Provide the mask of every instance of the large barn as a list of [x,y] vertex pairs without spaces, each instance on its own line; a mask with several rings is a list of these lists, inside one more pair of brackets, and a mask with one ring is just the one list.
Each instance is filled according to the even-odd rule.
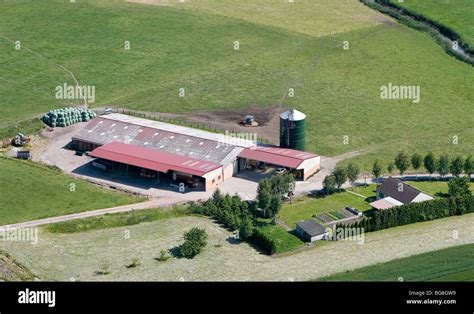
[[235,138],[191,128],[114,113],[95,118],[78,134],[71,139],[75,149],[81,151],[90,151],[89,155],[107,163],[114,167],[124,167],[129,171],[135,171],[144,176],[155,177],[159,180],[165,180],[177,185],[184,183],[186,187],[202,190],[209,190],[241,171],[255,165],[283,167],[295,173],[301,180],[305,180],[320,169],[320,157],[314,154],[291,149],[268,146],[262,146],[251,141]]

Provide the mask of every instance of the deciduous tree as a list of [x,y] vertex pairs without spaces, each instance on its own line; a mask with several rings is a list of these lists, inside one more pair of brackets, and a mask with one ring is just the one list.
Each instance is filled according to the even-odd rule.
[[450,167],[450,171],[454,176],[459,177],[459,176],[462,172],[464,167],[464,161],[461,156],[456,156],[451,162]]
[[354,185],[354,184],[358,177],[360,172],[360,169],[355,164],[351,163],[350,162],[346,169],[347,177],[353,187]]
[[423,165],[430,175],[430,180],[432,175],[436,170],[437,168],[436,160],[433,153],[429,152],[424,158],[423,161]]
[[375,178],[378,185],[378,180],[381,175],[382,171],[382,168],[378,160],[375,160],[375,161],[372,168],[372,174]]
[[[416,153],[412,155],[411,160],[411,164],[413,168],[417,173],[419,171],[417,170],[421,167],[422,163],[422,156],[420,154]],[[418,178],[418,173],[417,176]]]
[[390,162],[387,167],[387,170],[391,176],[393,172],[394,171],[394,167],[395,167],[393,163],[391,162]]
[[270,209],[272,213],[272,223],[275,224],[276,224],[276,220],[279,213],[282,207],[282,204],[281,195],[272,195],[270,201]]
[[337,166],[333,171],[332,175],[333,174],[337,188],[340,189],[343,184],[347,181],[347,174],[345,169],[341,167]]
[[438,164],[438,172],[442,178],[443,177],[446,176],[449,172],[450,163],[449,160],[449,156],[445,154],[443,154],[442,156],[441,154]]
[[472,160],[472,156],[468,156],[465,161],[464,164],[464,172],[470,180],[471,175],[474,173],[474,161]]
[[335,190],[336,186],[336,183],[334,175],[333,176],[332,174],[325,177],[323,183],[323,187],[326,193],[326,195],[332,194]]
[[401,176],[403,176],[404,172],[408,169],[409,165],[409,158],[407,154],[403,151],[400,151],[395,158],[395,165],[399,171]]

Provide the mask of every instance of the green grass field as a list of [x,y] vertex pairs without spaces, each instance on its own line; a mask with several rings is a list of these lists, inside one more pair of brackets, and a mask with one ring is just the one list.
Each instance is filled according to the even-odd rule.
[[178,0],[155,0],[151,2],[160,5],[164,5],[187,10],[209,12],[217,15],[245,20],[257,24],[272,26],[317,37],[332,34],[363,28],[387,21],[384,16],[365,7],[357,0],[342,1],[324,0],[300,0],[293,3],[283,0],[237,0],[196,0],[183,3]]
[[413,256],[354,270],[319,279],[322,281],[397,281],[401,280],[406,281],[474,281],[474,266],[473,262],[474,256],[474,244],[469,244]]
[[17,123],[11,124],[7,127],[0,129],[0,140],[7,139],[12,139],[16,134],[20,133],[20,132],[24,134],[31,135],[39,133],[45,128],[45,124],[39,119],[27,119],[29,120],[22,121]]
[[271,224],[271,219],[259,219],[257,223],[259,230],[264,233],[270,238],[274,240],[276,244],[276,254],[283,253],[295,250],[304,246],[304,242],[296,235],[287,231],[283,226]]
[[[435,196],[438,194],[447,194],[448,192],[448,184],[447,182],[435,181],[432,182],[428,181],[409,181],[407,183],[431,195]],[[474,184],[470,183],[469,186],[470,186],[470,190],[474,193]]]
[[422,0],[405,0],[402,2],[391,0],[396,4],[409,10],[423,15],[433,20],[441,23],[453,29],[472,47],[474,46],[474,23],[472,22],[474,19],[474,2],[470,0],[452,0],[448,1],[444,0],[432,0],[428,1]]
[[[336,193],[323,198],[312,198],[307,196],[294,199],[293,204],[285,204],[280,212],[280,218],[290,227],[294,228],[299,221],[311,219],[312,216],[316,214],[327,213],[333,212],[346,207],[350,206],[363,211],[372,209],[368,202],[366,202],[364,198],[352,194],[348,192],[342,192],[340,193]],[[353,191],[367,197],[371,197],[375,196],[375,191],[374,193],[375,186],[371,186],[364,188],[357,188]]]
[[85,232],[87,231],[135,225],[140,223],[172,218],[182,217],[188,215],[188,207],[175,205],[177,206],[162,208],[158,208],[133,212],[117,213],[100,216],[74,220],[52,224],[46,227],[49,232],[56,233],[68,233]]
[[[62,65],[74,73],[80,84],[96,86],[96,105],[113,105],[151,111],[191,112],[199,109],[238,108],[276,105],[288,87],[295,88],[295,97],[285,100],[283,105],[296,107],[309,115],[307,149],[323,155],[335,155],[363,148],[371,150],[355,159],[363,168],[370,169],[373,159],[391,160],[399,149],[423,153],[430,151],[466,155],[471,152],[474,145],[473,68],[449,56],[429,36],[392,22],[354,0],[342,5],[336,1],[320,0],[297,3],[292,9],[262,1],[256,10],[244,10],[245,6],[214,6],[212,1],[203,2],[202,10],[132,4],[121,1],[28,1],[0,3],[0,49],[4,62],[0,63],[0,103],[0,127],[59,106],[71,105],[78,102],[54,99],[54,88],[66,82],[72,84],[71,74],[57,65]],[[416,85],[421,87],[421,101],[417,105],[405,100],[380,100],[380,86],[389,84]],[[15,40],[21,41],[22,50],[13,49]],[[179,88],[185,88],[186,97],[178,97]],[[131,50],[123,49],[124,41],[130,41]],[[452,145],[452,136],[459,137],[459,145]],[[234,50],[235,40],[240,41],[240,50]],[[342,49],[344,40],[349,42],[349,50]],[[286,22],[284,12],[293,17]],[[331,13],[336,11],[338,18],[334,19]],[[343,143],[346,135],[350,142]]]
[[[0,157],[0,182],[1,192],[0,225],[8,224],[80,212],[96,209],[106,208],[143,201],[142,198],[129,196],[125,194],[109,191],[80,180],[75,179],[41,165]],[[71,184],[74,184],[75,191],[71,191]]]

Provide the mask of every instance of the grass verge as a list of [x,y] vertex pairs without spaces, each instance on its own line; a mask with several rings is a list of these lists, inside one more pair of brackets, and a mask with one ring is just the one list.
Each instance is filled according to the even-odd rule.
[[49,225],[45,228],[50,232],[55,233],[74,233],[102,229],[126,226],[135,225],[144,222],[148,222],[172,218],[183,217],[189,214],[188,207],[178,206],[179,205],[167,208],[159,208],[122,213],[108,214],[101,216],[62,222]]

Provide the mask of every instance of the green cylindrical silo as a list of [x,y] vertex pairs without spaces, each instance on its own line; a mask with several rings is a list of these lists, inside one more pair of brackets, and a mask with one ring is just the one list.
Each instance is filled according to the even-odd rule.
[[300,111],[293,109],[288,110],[290,111],[283,112],[280,116],[280,147],[293,149],[305,151],[306,131],[306,115]]

